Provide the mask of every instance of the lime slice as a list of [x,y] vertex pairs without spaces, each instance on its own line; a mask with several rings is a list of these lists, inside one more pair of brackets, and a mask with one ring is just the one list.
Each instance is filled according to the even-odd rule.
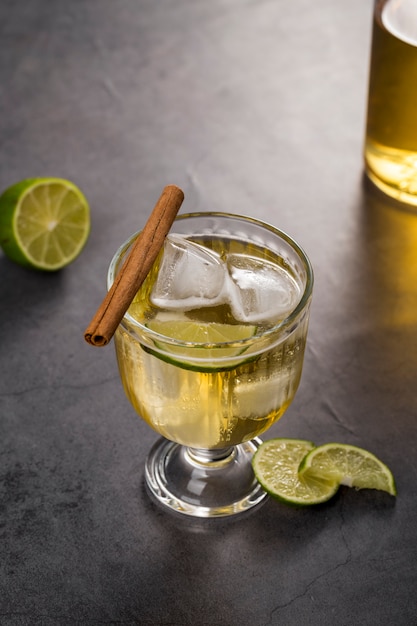
[[0,197],[0,243],[6,255],[12,260],[25,266],[48,271],[58,270],[67,265],[77,257],[86,243],[90,229],[90,214],[88,202],[80,190],[72,183],[66,180],[55,178],[37,178],[25,180],[10,187]]
[[335,480],[315,476],[299,477],[298,470],[300,463],[307,453],[314,449],[314,444],[309,441],[293,439],[278,438],[266,441],[260,445],[252,460],[253,469],[257,479],[265,491],[275,498],[287,503],[301,506],[317,504],[327,501],[337,492],[339,485]]
[[359,489],[367,488],[386,491],[392,495],[396,495],[396,488],[393,476],[389,468],[371,453],[364,449],[347,444],[329,443],[315,448],[307,454],[300,464],[299,471],[300,478],[311,480],[311,477],[324,478],[336,481],[340,484]]
[[[187,345],[178,346],[161,341],[155,340],[155,346],[165,352],[169,352],[172,357],[158,352],[152,352],[158,357],[180,367],[197,371],[221,371],[237,367],[241,362],[235,359],[230,362],[226,361],[240,355],[245,351],[246,346],[236,345],[236,343],[250,338],[255,335],[257,327],[252,325],[236,325],[211,322],[207,323],[181,319],[162,320],[155,318],[147,323],[147,327],[153,331],[165,337],[175,339]],[[198,359],[204,359],[204,363],[198,363]],[[211,365],[210,360],[215,361]],[[222,359],[221,363],[217,359]]]

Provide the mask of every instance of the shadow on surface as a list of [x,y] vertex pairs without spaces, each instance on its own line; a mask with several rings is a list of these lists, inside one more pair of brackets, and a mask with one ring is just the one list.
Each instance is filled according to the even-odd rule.
[[63,300],[65,291],[65,270],[57,272],[43,272],[27,269],[12,262],[0,252],[0,340],[3,349],[9,341],[16,342],[17,336],[31,325],[37,326],[43,320],[53,319],[55,310]]

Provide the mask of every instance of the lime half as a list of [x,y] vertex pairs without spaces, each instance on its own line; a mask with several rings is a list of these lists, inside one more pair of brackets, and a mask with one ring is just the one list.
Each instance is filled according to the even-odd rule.
[[[240,341],[252,338],[255,334],[258,327],[251,325],[241,325],[225,324],[214,322],[198,322],[185,319],[161,320],[155,318],[147,323],[147,327],[153,331],[165,337],[177,340],[186,345],[180,346],[161,341],[155,340],[155,345],[159,350],[163,350],[165,354],[158,352],[152,352],[158,357],[182,368],[200,371],[220,371],[236,367],[241,363],[234,358],[245,352],[246,346],[236,345]],[[226,359],[232,359],[229,363]]]
[[10,187],[0,197],[0,244],[8,257],[21,265],[47,271],[58,270],[72,262],[79,254],[86,243],[90,230],[90,212],[88,202],[80,190],[72,183],[66,180],[57,178],[38,178],[25,180]]
[[312,449],[300,463],[299,471],[300,479],[309,480],[313,477],[336,481],[340,484],[359,489],[365,488],[383,490],[392,495],[397,495],[394,478],[389,468],[373,454],[364,449],[347,444],[329,443]]
[[339,485],[337,481],[323,477],[310,476],[302,477],[298,476],[298,468],[303,458],[315,447],[312,442],[303,440],[280,438],[266,441],[260,445],[252,460],[252,464],[255,475],[262,487],[272,496],[277,499],[290,504],[303,506],[317,504],[327,501],[337,492]]

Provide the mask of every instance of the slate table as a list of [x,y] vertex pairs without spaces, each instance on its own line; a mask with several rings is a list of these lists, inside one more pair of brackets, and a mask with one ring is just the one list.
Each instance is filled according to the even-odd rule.
[[[300,626],[417,625],[417,215],[377,194],[364,180],[362,155],[372,11],[372,0],[263,1],[259,0],[2,0],[0,7],[0,188],[27,177],[51,175],[71,179],[84,191],[92,207],[92,231],[86,248],[73,264],[57,274],[45,274],[24,270],[0,255],[0,622],[4,626],[138,625],[143,626]],[[399,491],[397,499],[380,492],[342,489],[329,504],[300,511],[269,500],[249,516],[197,521],[164,512],[146,494],[143,477],[144,459],[157,435],[138,418],[122,392],[113,347],[93,348],[84,343],[83,331],[104,294],[107,266],[114,251],[133,231],[142,227],[162,188],[170,182],[183,187],[186,197],[182,210],[223,210],[263,218],[291,234],[306,250],[315,269],[315,291],[303,377],[295,402],[267,435],[310,439],[317,443],[341,441],[369,448],[393,469]]]

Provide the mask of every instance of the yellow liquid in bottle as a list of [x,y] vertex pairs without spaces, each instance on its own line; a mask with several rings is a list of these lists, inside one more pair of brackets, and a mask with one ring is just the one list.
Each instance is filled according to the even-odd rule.
[[[413,31],[414,25],[413,20],[399,19],[401,8],[397,11],[392,0],[380,2],[375,12],[373,30],[365,153],[366,170],[372,181],[387,194],[401,201],[417,205],[417,30]],[[410,4],[407,0],[404,5]]]

